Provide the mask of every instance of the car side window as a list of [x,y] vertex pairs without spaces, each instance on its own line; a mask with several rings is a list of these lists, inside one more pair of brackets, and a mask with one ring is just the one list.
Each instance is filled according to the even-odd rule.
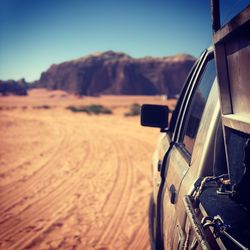
[[177,125],[177,121],[180,110],[182,105],[185,100],[185,96],[188,88],[190,84],[189,84],[192,80],[199,65],[205,53],[205,50],[196,61],[193,66],[186,80],[180,93],[181,93],[179,97],[174,111],[173,111],[168,132],[168,133],[171,139],[172,138],[175,128]]
[[205,108],[206,103],[212,86],[216,76],[215,62],[213,57],[207,63],[200,78],[199,77],[198,83],[194,92],[192,95],[187,114],[185,118],[183,127],[182,132],[181,140],[182,148],[184,148],[191,157],[194,145],[202,115]]
[[180,111],[181,106],[183,101],[184,101],[184,97],[187,90],[189,81],[192,76],[193,75],[198,63],[198,60],[197,60],[192,68],[191,72],[188,77],[186,83],[184,85],[183,89],[182,89],[180,97],[179,97],[174,111],[173,111],[170,123],[169,130],[169,134],[174,132],[174,128],[175,128],[178,116],[178,114]]

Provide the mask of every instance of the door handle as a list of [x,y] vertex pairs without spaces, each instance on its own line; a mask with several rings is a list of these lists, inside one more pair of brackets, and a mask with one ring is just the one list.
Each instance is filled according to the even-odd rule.
[[176,200],[176,190],[174,185],[172,184],[170,187],[169,191],[170,193],[170,202],[173,204],[175,204]]

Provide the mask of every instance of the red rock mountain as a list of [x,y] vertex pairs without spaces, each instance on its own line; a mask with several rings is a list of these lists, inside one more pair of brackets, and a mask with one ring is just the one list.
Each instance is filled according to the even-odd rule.
[[84,95],[97,95],[102,94],[125,95],[145,95],[166,94],[171,96],[178,95],[188,73],[195,61],[195,58],[189,55],[179,55],[168,57],[156,58],[152,57],[148,57],[137,59],[131,57],[123,53],[118,53],[111,51],[94,54],[74,60],[52,65],[47,71],[42,73],[40,79],[35,83],[39,87],[44,87],[50,89],[61,89],[75,94]]

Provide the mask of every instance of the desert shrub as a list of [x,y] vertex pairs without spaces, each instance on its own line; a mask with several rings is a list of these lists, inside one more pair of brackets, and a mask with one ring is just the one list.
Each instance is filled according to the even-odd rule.
[[101,114],[111,114],[112,112],[111,110],[101,105],[100,105],[92,104],[94,105],[90,105],[85,108],[90,112],[88,113]]
[[141,105],[136,103],[135,103],[131,105],[130,108],[129,112],[128,112],[123,115],[128,116],[136,116],[140,115],[141,109]]
[[40,109],[51,109],[51,106],[47,105],[44,105],[40,106]]
[[17,107],[15,106],[2,106],[1,105],[0,110],[6,110],[7,111],[17,109]]
[[86,108],[82,106],[78,107],[80,106],[76,107],[78,106],[69,106],[65,108],[73,112],[87,112]]
[[67,109],[73,112],[84,112],[88,114],[112,114],[112,110],[111,110],[107,108],[102,105],[94,104],[86,106],[68,106]]
[[36,109],[51,109],[51,106],[47,105],[42,105],[40,106],[34,106],[31,108]]

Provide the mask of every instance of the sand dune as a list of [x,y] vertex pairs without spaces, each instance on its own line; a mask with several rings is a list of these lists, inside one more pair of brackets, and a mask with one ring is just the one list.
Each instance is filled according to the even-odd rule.
[[[140,103],[145,102],[161,103],[160,97],[116,97],[86,98],[80,99],[61,92],[50,92],[43,90],[33,90],[28,97],[0,97],[0,128],[1,135],[0,160],[0,249],[150,249],[148,226],[148,206],[151,189],[151,175],[150,162],[156,141],[158,130],[139,127],[139,117],[124,117],[123,113],[128,110],[130,104],[136,102]],[[72,113],[64,108],[68,105],[80,105],[90,103],[101,103],[113,109],[114,115],[89,115],[81,113]],[[47,104],[49,109],[37,109],[33,107]]]

